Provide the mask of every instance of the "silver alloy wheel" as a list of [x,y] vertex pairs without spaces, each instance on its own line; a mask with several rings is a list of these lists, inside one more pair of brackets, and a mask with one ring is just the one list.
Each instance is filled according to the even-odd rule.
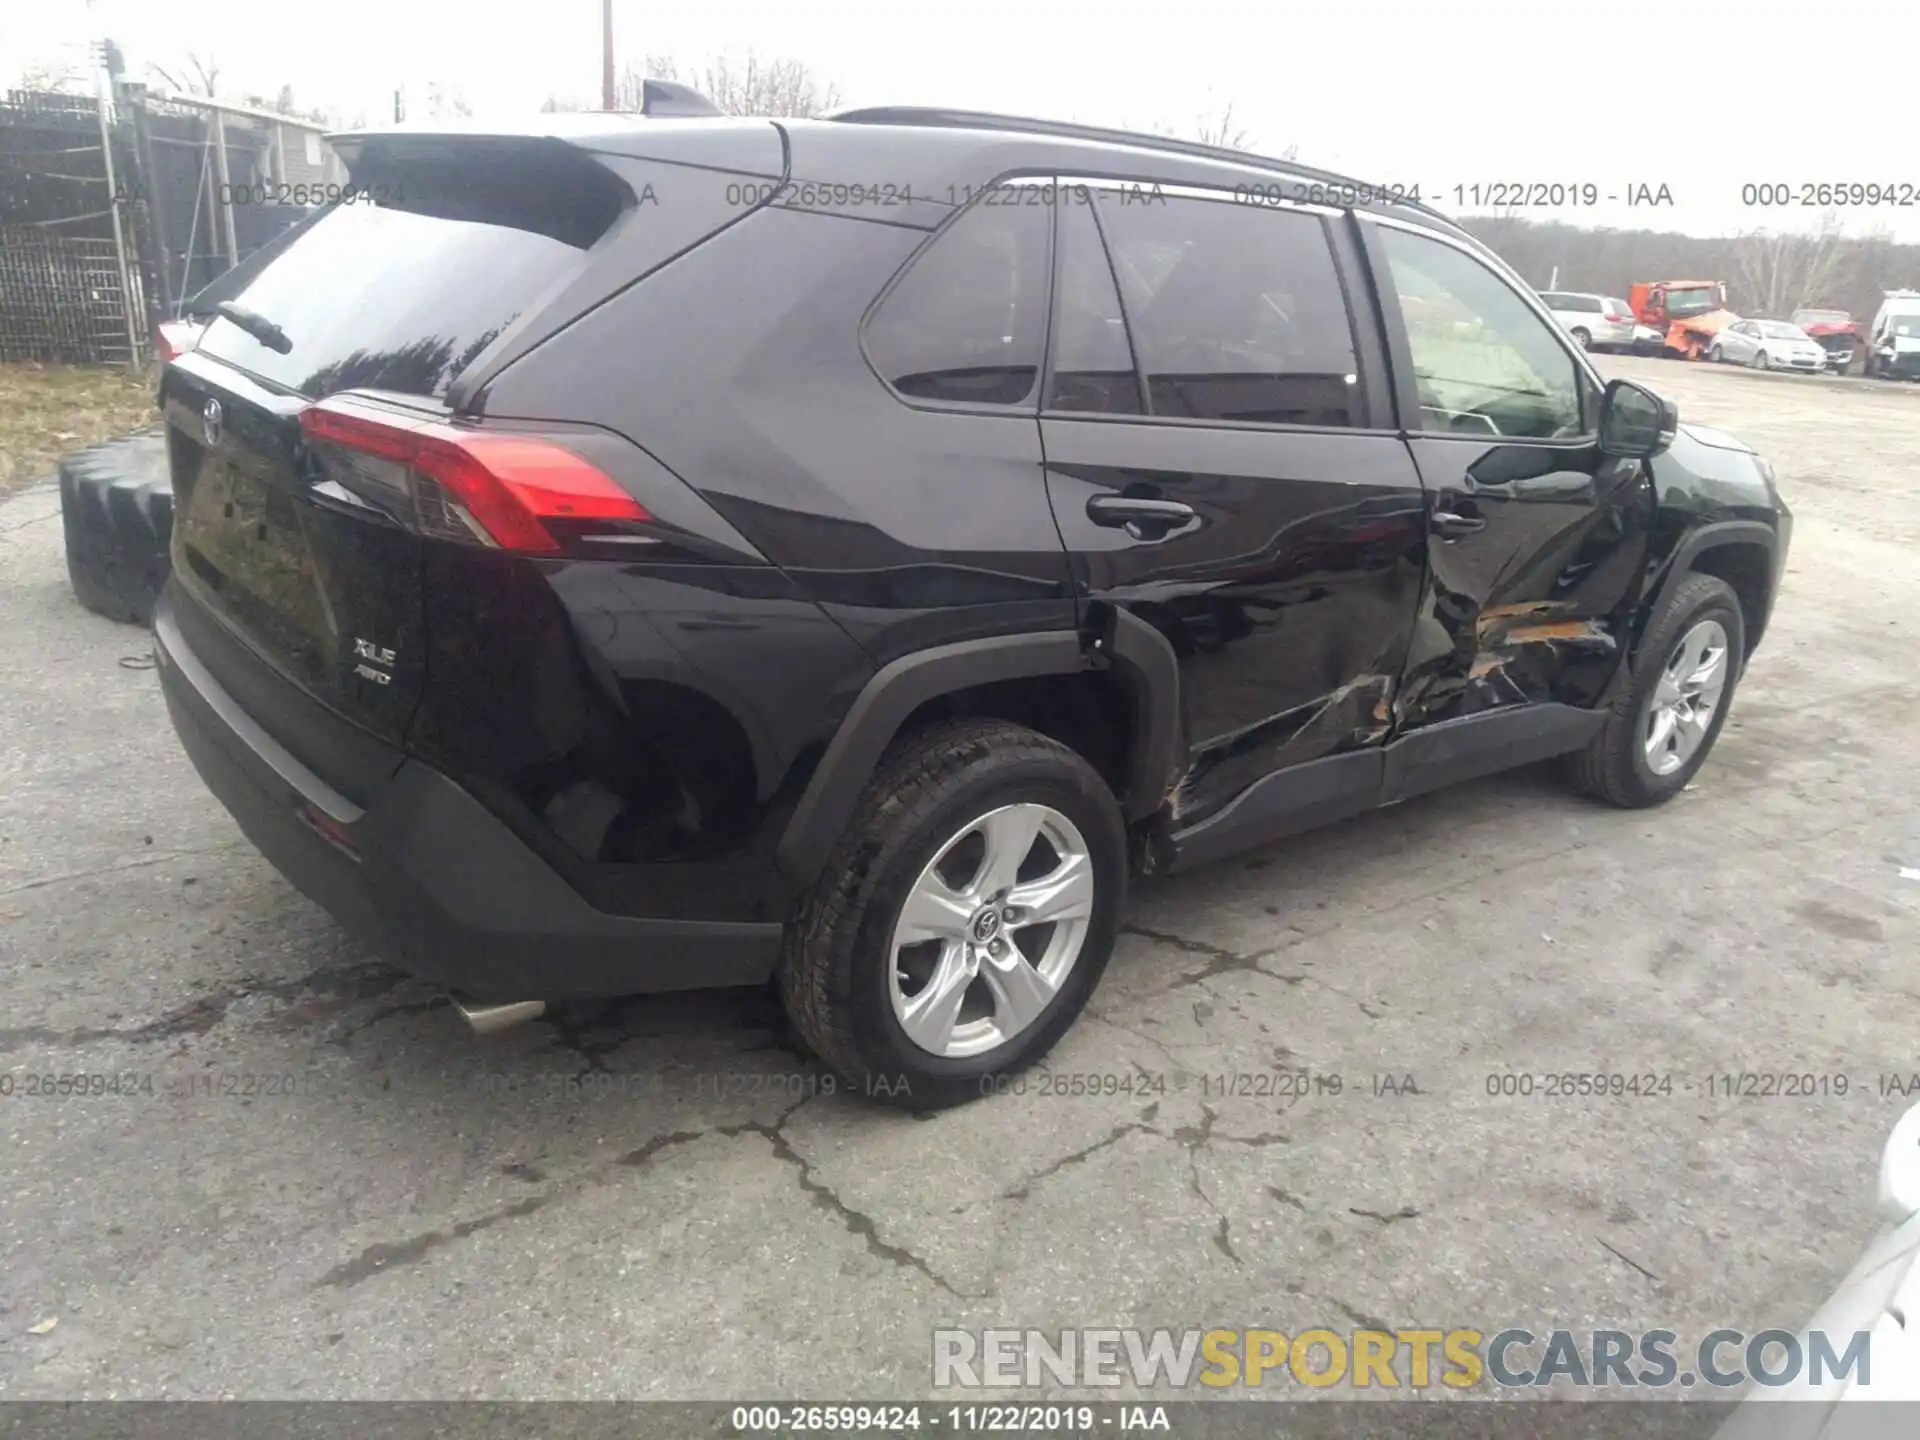
[[973,821],[946,842],[917,878],[903,905],[889,945],[889,988],[894,1012],[907,1036],[921,1049],[948,1058],[974,1057],[1004,1044],[1029,1028],[1053,1000],[1078,958],[1091,922],[1095,895],[1092,859],[1084,837],[1065,815],[1040,803],[1020,803],[998,808]]
[[1655,776],[1669,776],[1689,762],[1702,744],[1718,710],[1729,676],[1729,639],[1720,622],[1706,618],[1689,629],[1672,651],[1650,698],[1642,736],[1648,767]]

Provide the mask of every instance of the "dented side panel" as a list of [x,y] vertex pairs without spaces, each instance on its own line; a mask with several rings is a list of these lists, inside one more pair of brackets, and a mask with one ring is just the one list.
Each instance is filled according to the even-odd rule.
[[[1045,415],[1041,421],[1049,497],[1085,601],[1122,608],[1161,632],[1178,659],[1186,770],[1169,795],[1171,822],[1194,824],[1276,769],[1379,743],[1390,725],[1393,690],[1423,587],[1425,521],[1422,492],[1403,440],[1388,434],[1120,423],[1106,419]],[[1172,531],[1140,533],[1098,524],[1087,502],[1110,494],[1178,501],[1191,507],[1194,518]]]
[[1653,510],[1652,486],[1644,463],[1603,458],[1593,445],[1502,444],[1471,437],[1419,436],[1408,442],[1435,509],[1480,523],[1478,531],[1429,539],[1429,576],[1396,705],[1396,733],[1505,706],[1536,701],[1591,707],[1605,694],[1625,652],[1643,582]]

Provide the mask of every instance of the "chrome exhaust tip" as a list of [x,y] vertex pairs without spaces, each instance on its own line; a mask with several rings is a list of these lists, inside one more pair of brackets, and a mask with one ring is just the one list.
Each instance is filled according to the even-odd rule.
[[476,1035],[488,1035],[540,1017],[546,1012],[546,1002],[538,1000],[500,1003],[480,1002],[456,993],[449,994],[452,1004]]

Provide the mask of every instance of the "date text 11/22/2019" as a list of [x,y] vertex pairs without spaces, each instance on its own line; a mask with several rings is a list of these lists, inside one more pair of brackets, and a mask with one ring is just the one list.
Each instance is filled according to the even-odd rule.
[[1676,203],[1670,186],[1664,182],[1633,182],[1605,184],[1592,181],[1501,181],[1495,180],[1438,185],[1276,181],[1236,185],[1233,197],[1241,203],[1276,205],[1291,204],[1350,205],[1430,202],[1470,210],[1501,210],[1521,208],[1580,208],[1611,204],[1632,207],[1671,207]]

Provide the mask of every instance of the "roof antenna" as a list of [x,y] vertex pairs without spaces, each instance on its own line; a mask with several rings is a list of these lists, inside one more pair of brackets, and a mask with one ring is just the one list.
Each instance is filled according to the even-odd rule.
[[656,117],[705,117],[720,116],[725,113],[708,98],[688,86],[672,81],[646,78],[642,83],[641,111],[644,115]]

